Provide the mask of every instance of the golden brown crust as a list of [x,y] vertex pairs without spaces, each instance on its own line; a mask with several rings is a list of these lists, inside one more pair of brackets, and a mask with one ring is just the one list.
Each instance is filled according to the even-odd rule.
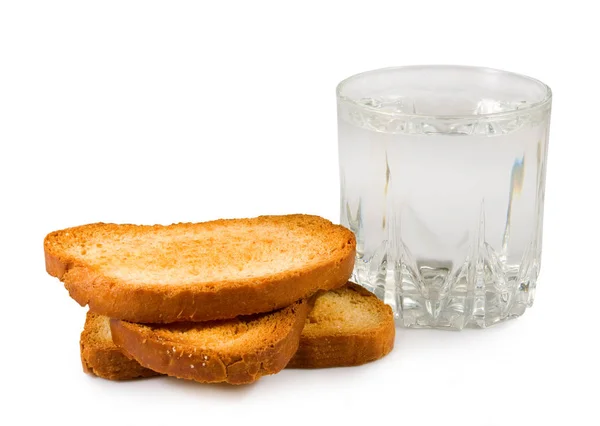
[[86,318],[84,329],[81,335],[80,342],[80,351],[82,364],[84,372],[95,375],[102,378],[113,380],[126,380],[147,377],[156,376],[159,374],[143,367],[137,362],[126,357],[123,353],[113,342],[109,335],[103,336],[101,321],[107,322],[108,318],[99,316],[91,312],[88,312]]
[[276,331],[271,334],[263,333],[260,340],[240,348],[212,348],[208,345],[203,346],[201,342],[186,342],[170,340],[169,333],[164,332],[164,326],[149,326],[112,319],[110,323],[113,339],[116,345],[142,365],[155,371],[172,376],[207,383],[226,382],[232,384],[244,384],[254,382],[262,376],[279,372],[286,366],[298,348],[300,335],[311,304],[304,300],[270,314],[258,314],[257,316],[269,316],[269,321],[276,322]]
[[[381,314],[377,322],[377,326],[368,325],[362,330],[349,332],[348,328],[319,327],[318,333],[311,333],[306,326],[302,332],[298,349],[286,368],[318,368],[360,365],[381,358],[391,351],[394,344],[395,328],[391,308],[380,301],[371,293],[356,284],[349,283],[347,287],[369,299]],[[89,351],[84,355],[84,338],[87,329],[91,330],[94,324],[87,320],[82,339],[82,359],[86,368],[86,362],[94,368],[93,373],[105,378],[116,380],[146,376],[139,373],[140,369],[149,375],[158,374],[142,367],[135,361],[129,360],[111,340],[105,340],[100,350],[96,342],[93,352]],[[237,368],[241,370],[233,375],[248,377],[247,370],[254,370],[250,368],[243,362],[238,365],[229,367],[233,371]],[[214,374],[215,366],[209,373],[221,378],[228,370],[217,363],[218,375]],[[161,350],[160,346],[150,345],[154,347],[154,352]],[[199,360],[201,366],[206,360],[202,356]],[[88,313],[88,317],[99,317],[94,314]],[[284,360],[279,359],[277,365],[282,365]],[[344,292],[346,287],[335,291]],[[149,345],[147,340],[143,346]],[[285,353],[284,359],[290,355]],[[163,363],[171,362],[164,359]],[[100,317],[107,321],[107,317]],[[172,353],[172,347],[163,350],[169,349]]]
[[[356,242],[352,232],[341,226],[332,224],[324,219],[301,215],[289,215],[290,220],[317,220],[334,231],[340,243],[336,258],[310,267],[243,280],[221,281],[208,285],[163,285],[151,284],[140,286],[133,286],[103,275],[90,266],[76,262],[51,243],[59,235],[78,228],[73,228],[49,234],[44,241],[46,268],[47,272],[63,281],[72,298],[84,307],[86,303],[93,312],[110,317],[138,323],[165,323],[185,321],[203,321],[233,318],[237,316],[271,311],[290,305],[295,301],[309,296],[319,290],[329,290],[343,286],[353,270]],[[133,225],[94,224],[87,227],[124,227]],[[253,220],[285,220],[285,217],[264,216]],[[193,226],[193,224],[179,224],[174,226]],[[221,220],[209,223],[214,224],[226,222]]]
[[370,325],[358,330],[348,330],[343,327],[339,330],[326,328],[317,334],[307,332],[306,327],[301,336],[299,348],[287,367],[292,368],[321,368],[347,366],[356,366],[382,358],[393,349],[395,336],[395,325],[392,310],[369,291],[353,283],[349,283],[348,288],[367,298],[376,306],[381,318],[374,326]]

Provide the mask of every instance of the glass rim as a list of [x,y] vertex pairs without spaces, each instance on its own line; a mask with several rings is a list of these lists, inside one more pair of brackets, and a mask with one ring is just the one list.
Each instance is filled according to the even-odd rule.
[[[552,98],[552,91],[550,87],[541,81],[523,74],[488,67],[461,65],[448,65],[439,64],[435,65],[415,65],[395,66],[373,69],[352,75],[342,80],[336,87],[336,96],[338,100],[349,104],[357,108],[374,113],[394,118],[446,120],[469,120],[476,119],[480,120],[495,119],[499,119],[518,115],[540,109],[550,105]],[[545,91],[544,98],[540,101],[529,104],[522,108],[517,108],[506,111],[486,113],[482,114],[460,114],[442,115],[420,114],[391,111],[383,111],[380,109],[360,103],[355,99],[341,94],[344,87],[350,82],[359,77],[384,71],[418,69],[416,68],[429,69],[440,69],[447,68],[452,69],[473,70],[509,75],[527,80],[542,87]]]

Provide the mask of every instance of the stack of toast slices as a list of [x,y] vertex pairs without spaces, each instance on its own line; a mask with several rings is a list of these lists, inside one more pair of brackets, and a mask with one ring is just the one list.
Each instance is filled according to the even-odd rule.
[[287,215],[179,224],[166,226],[122,225],[100,223],[70,228],[48,234],[44,242],[46,271],[62,281],[73,299],[89,309],[80,342],[83,371],[111,380],[123,380],[162,374],[207,383],[247,384],[286,368],[318,368],[359,365],[379,359],[391,351],[394,345],[395,327],[391,309],[367,290],[348,281],[354,264],[356,242],[352,231],[316,216],[304,215]]

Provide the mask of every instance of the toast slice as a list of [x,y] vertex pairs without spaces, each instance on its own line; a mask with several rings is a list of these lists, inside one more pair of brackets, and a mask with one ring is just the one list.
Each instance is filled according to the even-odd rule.
[[107,379],[114,380],[125,380],[144,377],[149,377],[158,375],[158,373],[143,367],[136,361],[128,358],[122,352],[113,342],[109,324],[110,318],[88,311],[83,332],[80,339],[80,348],[83,370],[88,373]]
[[287,307],[273,312],[226,320],[201,323],[176,323],[164,325],[146,325],[111,319],[110,324],[113,341],[125,354],[139,362],[142,366],[163,374],[205,383],[213,383],[226,382],[232,384],[244,384],[254,382],[262,376],[277,373],[285,367],[298,348],[300,335],[310,308],[308,300],[301,300]]
[[[371,293],[356,284],[349,283],[342,288],[318,294],[315,298],[314,307],[307,318],[300,339],[299,348],[286,367],[293,368],[307,368],[349,366],[358,365],[381,358],[391,351],[394,341],[395,331],[392,310]],[[147,376],[151,372],[123,355],[120,348],[113,342],[108,324],[110,320],[106,317],[89,312],[82,337],[81,354],[85,371],[106,378],[116,380]],[[89,329],[102,329],[103,333],[94,333],[102,340],[101,344],[86,343],[91,333],[85,331]],[[108,352],[111,356],[95,355],[96,348]]]
[[44,246],[47,272],[63,281],[72,298],[83,306],[88,304],[92,311],[102,315],[138,323],[168,323],[182,321],[206,321],[272,311],[287,306],[320,290],[328,290],[342,286],[349,277],[353,268],[356,242],[352,231],[316,216],[302,215],[262,216],[257,218],[220,220],[202,223],[146,226],[97,223],[53,232],[46,236]]
[[349,284],[339,289],[321,293],[316,299],[313,308],[309,314],[301,336],[299,348],[287,367],[292,368],[318,368],[360,365],[383,357],[393,349],[395,334],[395,324],[391,308],[366,289],[354,283]]

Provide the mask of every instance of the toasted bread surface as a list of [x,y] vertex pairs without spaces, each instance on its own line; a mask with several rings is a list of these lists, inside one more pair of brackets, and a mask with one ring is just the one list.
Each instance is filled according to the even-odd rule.
[[339,289],[320,293],[315,299],[314,306],[308,316],[302,333],[298,350],[288,365],[291,368],[317,368],[360,365],[383,357],[393,349],[395,334],[395,325],[391,308],[385,304],[369,291],[354,283],[349,284]]
[[287,306],[320,290],[327,290],[341,287],[350,276],[354,263],[356,241],[351,231],[317,216],[301,215],[265,216],[249,219],[232,219],[192,224],[177,224],[166,226],[120,225],[97,223],[49,233],[44,240],[46,267],[49,274],[61,279],[72,297],[83,306],[87,304],[94,313],[138,323],[166,323],[182,321],[205,321],[271,311]]
[[136,361],[128,358],[124,354],[114,343],[112,339],[108,317],[98,315],[88,311],[83,332],[80,339],[80,349],[82,365],[85,372],[107,379],[114,380],[124,380],[145,377],[155,376],[159,374],[143,367]]
[[275,374],[284,368],[297,350],[301,333],[310,307],[309,301],[301,300],[285,308],[272,312],[226,320],[198,323],[180,323],[157,325],[146,325],[111,319],[110,324],[114,343],[126,354],[151,370],[172,376],[207,383],[226,382],[232,384],[244,384],[253,382],[265,375]]

